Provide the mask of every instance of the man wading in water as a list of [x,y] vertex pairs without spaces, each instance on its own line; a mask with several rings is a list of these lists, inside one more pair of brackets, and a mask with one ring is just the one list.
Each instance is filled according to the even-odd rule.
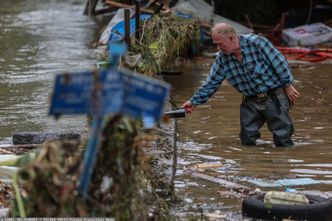
[[196,105],[204,103],[217,91],[224,79],[227,79],[229,83],[243,95],[243,100],[240,109],[240,119],[241,129],[240,133],[241,143],[245,145],[255,145],[257,140],[260,136],[259,130],[266,121],[269,129],[273,134],[273,139],[276,146],[280,146],[289,147],[294,145],[291,138],[294,131],[293,124],[289,114],[290,107],[301,94],[293,87],[293,77],[285,57],[265,38],[254,34],[237,35],[234,28],[228,24],[224,23],[219,23],[212,30],[212,35],[213,43],[216,44],[219,51],[217,58],[211,68],[210,73],[206,80],[192,97],[181,106],[189,113],[193,111]]

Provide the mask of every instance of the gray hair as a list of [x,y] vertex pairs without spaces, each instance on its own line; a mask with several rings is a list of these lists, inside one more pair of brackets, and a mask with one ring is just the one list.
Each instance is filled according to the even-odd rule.
[[224,23],[220,23],[216,25],[212,28],[212,32],[214,32],[224,36],[235,36],[237,35],[235,30],[231,25]]

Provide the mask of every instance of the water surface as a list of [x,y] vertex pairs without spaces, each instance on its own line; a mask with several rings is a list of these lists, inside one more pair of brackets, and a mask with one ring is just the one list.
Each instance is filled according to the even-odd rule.
[[[330,86],[332,82],[331,73],[332,65],[317,65],[306,67],[296,67],[292,68],[295,79],[296,87],[301,92],[301,97],[290,111],[296,130],[294,136],[295,148],[276,148],[273,144],[272,136],[264,124],[261,132],[262,136],[258,142],[257,146],[242,146],[239,137],[239,108],[242,97],[234,88],[225,82],[208,102],[197,107],[192,114],[187,114],[186,118],[178,120],[178,134],[179,162],[176,183],[178,191],[185,201],[184,207],[198,212],[204,207],[207,211],[217,209],[239,211],[242,199],[237,199],[231,196],[227,198],[219,196],[218,192],[227,190],[218,184],[186,175],[185,171],[191,166],[202,163],[222,163],[222,167],[201,172],[209,175],[245,185],[254,190],[258,188],[263,191],[271,190],[274,188],[265,188],[251,184],[247,180],[258,178],[273,180],[288,178],[311,178],[323,182],[318,185],[299,186],[291,187],[300,190],[309,190],[332,191],[332,111],[332,90]],[[169,76],[165,79],[173,84],[173,101],[179,106],[193,94],[196,89],[205,79],[213,60],[205,59],[186,63],[183,74],[179,76]],[[278,189],[285,190],[286,186]]]
[[12,134],[18,131],[41,131],[58,132],[69,131],[82,132],[86,130],[85,116],[76,116],[64,117],[58,121],[48,116],[49,99],[53,86],[54,75],[66,71],[79,71],[91,69],[96,62],[101,56],[101,52],[91,47],[95,41],[102,22],[83,15],[85,1],[75,0],[58,0],[54,1],[32,0],[13,0],[9,1],[0,1],[0,108],[0,140],[5,143],[10,142]]

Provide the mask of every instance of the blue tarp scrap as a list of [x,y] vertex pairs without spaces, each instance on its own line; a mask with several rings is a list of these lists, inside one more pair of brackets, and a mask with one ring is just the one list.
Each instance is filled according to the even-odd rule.
[[288,179],[272,180],[254,179],[248,179],[247,182],[252,183],[259,186],[264,187],[274,187],[293,186],[298,186],[307,185],[320,184],[320,182],[316,180],[309,178],[297,178],[295,179]]
[[[109,39],[109,42],[119,42],[123,40],[125,33],[125,25],[124,21],[120,21],[122,22],[117,23],[112,29]],[[130,19],[130,33],[132,37],[135,33],[135,29],[136,25],[135,17],[134,17]],[[143,21],[148,20],[153,15],[149,14],[141,14],[140,16],[140,20]]]
[[186,19],[190,19],[193,17],[191,15],[182,13],[181,12],[177,12],[173,15],[179,16],[177,17],[181,17]]

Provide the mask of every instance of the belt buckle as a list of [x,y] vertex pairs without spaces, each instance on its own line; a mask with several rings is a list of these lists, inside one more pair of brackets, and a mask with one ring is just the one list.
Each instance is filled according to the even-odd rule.
[[267,93],[265,91],[264,93],[260,93],[256,95],[258,98],[263,98],[267,96]]

